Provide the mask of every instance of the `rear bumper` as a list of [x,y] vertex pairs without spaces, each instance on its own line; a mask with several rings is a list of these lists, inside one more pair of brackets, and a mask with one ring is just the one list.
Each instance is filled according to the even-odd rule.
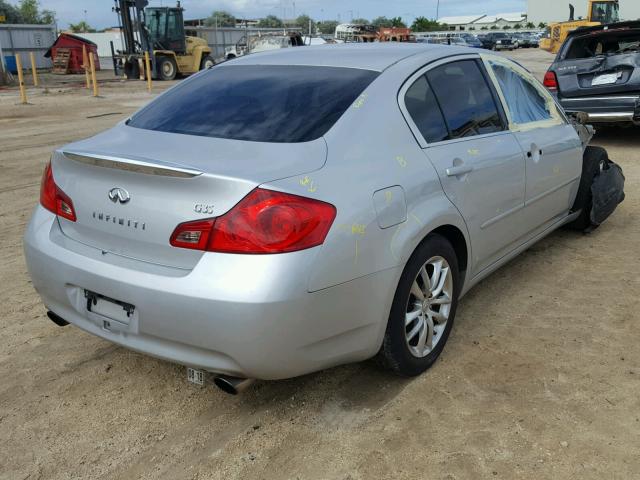
[[590,122],[595,123],[640,122],[640,95],[618,95],[616,96],[597,96],[566,98],[562,97],[559,98],[560,103],[567,113],[576,112],[584,112],[588,114]]
[[[314,293],[307,292],[308,277],[316,257],[316,249],[282,255],[229,255],[206,253],[193,270],[181,270],[149,264],[108,254],[69,239],[61,231],[55,216],[38,206],[25,234],[24,246],[27,265],[35,287],[47,308],[81,329],[127,348],[170,361],[213,372],[248,378],[271,379],[288,378],[340,364],[363,360],[374,355],[380,346],[399,273],[396,269],[381,272]],[[84,294],[85,289],[136,306],[128,325],[105,329],[105,317],[88,311]]]

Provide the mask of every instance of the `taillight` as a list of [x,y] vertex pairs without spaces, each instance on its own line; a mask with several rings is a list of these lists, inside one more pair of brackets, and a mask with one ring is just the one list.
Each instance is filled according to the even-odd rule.
[[55,214],[74,222],[76,221],[76,216],[72,201],[54,182],[51,163],[49,162],[46,167],[42,178],[40,196],[40,202],[43,207]]
[[333,205],[320,201],[295,195],[258,188],[254,190],[239,203],[223,216],[212,219],[189,222],[178,225],[171,237],[171,245],[184,248],[229,253],[260,254],[271,254],[297,251],[321,245],[324,241],[336,214],[336,210]]
[[547,89],[554,91],[558,90],[558,83],[556,74],[552,71],[547,71],[544,77],[543,84]]

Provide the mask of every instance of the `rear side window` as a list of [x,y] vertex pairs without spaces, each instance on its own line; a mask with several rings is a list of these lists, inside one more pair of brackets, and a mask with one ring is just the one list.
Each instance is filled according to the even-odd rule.
[[546,92],[543,95],[543,90],[537,88],[528,80],[515,71],[503,65],[489,61],[491,67],[497,79],[513,122],[517,124],[523,124],[551,119],[552,115],[550,110],[551,98],[545,98]]
[[417,79],[407,91],[405,95],[405,105],[411,117],[424,138],[428,143],[432,143],[442,141],[450,137],[443,117],[432,90],[427,81],[424,75]]
[[131,118],[128,125],[137,128],[183,134],[260,142],[291,143],[305,142],[319,138],[327,132],[370,83],[379,75],[375,71],[346,68],[306,66],[230,65],[211,69],[188,80],[159,98]]
[[460,138],[497,132],[506,130],[493,95],[485,78],[476,61],[472,60],[462,60],[440,66],[428,71],[426,75],[429,83],[432,88],[443,113],[449,132],[449,138]]

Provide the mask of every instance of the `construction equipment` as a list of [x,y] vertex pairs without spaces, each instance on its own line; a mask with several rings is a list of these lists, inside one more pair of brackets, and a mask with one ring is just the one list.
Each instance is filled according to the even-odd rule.
[[548,28],[548,35],[540,40],[540,48],[555,54],[559,51],[560,47],[566,39],[569,32],[580,28],[612,23],[619,22],[619,0],[588,0],[588,10],[586,19],[574,20],[574,9],[573,5],[569,4],[570,12],[569,21],[565,22],[551,23]]
[[185,35],[183,16],[183,9],[178,2],[176,7],[147,7],[149,0],[114,0],[116,5],[113,9],[118,15],[123,38],[123,51],[112,51],[117,76],[121,70],[128,79],[141,77],[141,72],[144,72],[144,52],[148,52],[151,61],[153,78],[163,80],[173,80],[179,73],[184,76],[215,65],[211,49],[204,39]]

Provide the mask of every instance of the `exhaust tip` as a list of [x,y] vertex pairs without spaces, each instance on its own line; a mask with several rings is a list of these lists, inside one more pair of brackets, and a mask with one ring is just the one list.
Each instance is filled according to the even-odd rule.
[[237,395],[243,391],[251,385],[255,381],[252,379],[248,379],[219,375],[214,378],[214,383],[219,389],[228,394],[233,395]]
[[61,327],[63,327],[69,324],[69,322],[68,322],[61,317],[51,311],[48,311],[47,314],[48,317],[52,322]]

